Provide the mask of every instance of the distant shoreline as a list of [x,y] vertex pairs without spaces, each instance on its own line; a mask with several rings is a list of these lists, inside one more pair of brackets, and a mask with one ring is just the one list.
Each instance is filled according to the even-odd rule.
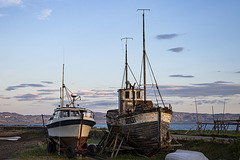
[[[0,112],[0,125],[42,125],[43,123],[42,115],[23,115],[15,113],[5,112]],[[195,113],[177,112],[173,112],[172,121],[171,119],[171,124],[187,124],[196,124],[197,120],[196,115]],[[223,120],[221,119],[228,120],[234,120],[239,119],[240,115],[240,114],[229,114],[225,113],[227,114],[215,114],[214,116],[215,120]],[[198,114],[198,121],[204,123],[213,123],[213,115],[211,114]],[[97,124],[97,125],[106,124],[106,120],[105,113],[97,112],[95,112],[95,116],[94,118]],[[44,115],[43,117],[44,119],[44,123],[47,124],[48,119],[52,116],[50,115]]]
[[[13,128],[24,129],[42,129],[43,127],[43,125],[41,124],[0,124],[0,128],[13,129]],[[192,128],[192,130],[195,130],[197,126],[196,127],[196,122],[194,123],[171,123],[170,126],[169,130],[188,130]],[[97,129],[103,128],[107,128],[107,124],[105,123],[98,123],[92,128],[99,128]],[[205,129],[208,130],[212,130],[214,125],[213,122],[212,124],[208,124]],[[236,127],[234,126],[229,126],[228,130],[236,130]]]

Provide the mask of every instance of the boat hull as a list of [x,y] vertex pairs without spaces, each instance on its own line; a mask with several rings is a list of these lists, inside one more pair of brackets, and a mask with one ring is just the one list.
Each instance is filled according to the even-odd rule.
[[82,128],[81,138],[87,138],[92,127],[93,126],[96,124],[95,121],[91,120],[87,120],[85,119],[83,120],[83,124],[81,124],[82,119],[64,119],[66,120],[61,120],[54,122],[50,123],[47,125],[48,133],[49,138],[52,138],[57,140],[58,141],[60,140],[62,145],[65,146],[69,146],[76,147],[77,145],[77,141],[80,137],[81,126]]
[[48,124],[47,127],[48,131],[48,135],[51,137],[77,137],[80,135],[80,131],[81,127],[82,126],[82,130],[81,137],[88,137],[89,131],[90,133],[91,127],[92,127],[96,124],[95,121],[91,120],[88,120],[84,119],[82,125],[81,124],[82,119],[64,119],[66,120],[61,120],[54,122]]
[[[170,140],[168,132],[168,130],[171,120],[172,116],[172,112],[170,111],[162,111],[154,110],[153,110],[145,112],[141,113],[129,114],[112,118],[110,116],[106,116],[107,118],[107,124],[110,131],[111,127],[114,132],[120,133],[125,137],[127,142],[129,146],[134,147],[138,152],[147,156],[151,156],[157,153],[161,147],[167,146]],[[161,123],[159,123],[159,119],[161,119]]]

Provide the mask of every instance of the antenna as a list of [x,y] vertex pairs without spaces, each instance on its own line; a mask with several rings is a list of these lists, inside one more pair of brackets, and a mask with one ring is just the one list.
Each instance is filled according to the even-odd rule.
[[61,101],[61,107],[64,107],[64,91],[65,87],[64,82],[64,63],[65,59],[64,54],[64,47],[63,49],[63,65],[62,78],[62,85],[61,90],[62,88],[61,93],[62,94]]
[[143,11],[143,15],[145,10],[147,11],[150,11],[150,9],[141,9],[137,9],[137,11]]
[[126,39],[125,50],[125,66],[126,80],[125,84],[126,82],[126,90],[128,87],[128,72],[127,68],[128,70],[127,56],[127,40],[129,39],[133,40],[133,38],[127,37],[123,38],[120,39],[122,40]]
[[137,11],[142,11],[143,12],[142,16],[143,14],[143,63],[144,77],[144,102],[146,102],[146,63],[145,56],[146,58],[145,43],[145,28],[144,15],[144,11],[150,11],[150,9],[137,9]]
[[62,80],[62,99],[61,106],[64,107],[64,91],[65,87],[64,82],[64,65],[63,63],[63,67]]

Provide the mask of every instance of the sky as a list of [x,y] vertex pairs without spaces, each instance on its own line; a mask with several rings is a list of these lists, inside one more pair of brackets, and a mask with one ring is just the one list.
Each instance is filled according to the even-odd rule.
[[[146,51],[160,89],[165,104],[171,104],[174,111],[196,113],[196,103],[199,113],[212,113],[212,107],[215,113],[240,113],[240,44],[240,0],[193,0],[130,0],[113,1],[109,0],[0,0],[0,112],[14,112],[25,115],[52,114],[53,110],[59,105],[59,91],[62,79],[62,65],[65,64],[65,85],[73,92],[81,96],[81,101],[76,102],[82,107],[87,108],[95,112],[105,112],[110,109],[116,109],[118,105],[117,90],[121,88],[124,70],[125,56],[125,42],[120,39],[126,37],[132,37],[134,40],[128,40],[128,63],[139,82],[142,58],[142,12],[136,9],[151,9],[145,13]],[[151,78],[147,78],[147,82],[151,83]],[[148,96],[152,98],[150,91]],[[134,81],[130,76],[129,80]]]

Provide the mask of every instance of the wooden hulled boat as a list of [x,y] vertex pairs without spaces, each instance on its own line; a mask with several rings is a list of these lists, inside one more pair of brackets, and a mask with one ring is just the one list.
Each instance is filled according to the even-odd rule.
[[[145,42],[144,19],[144,8],[143,13],[143,74],[144,84],[136,86],[129,83],[128,79],[128,75],[127,50],[127,37],[126,40],[126,52],[125,75],[125,87],[118,90],[118,109],[112,110],[108,110],[106,116],[107,123],[109,131],[117,132],[124,136],[127,144],[132,147],[141,154],[143,154],[147,156],[151,156],[159,152],[163,148],[168,146],[171,140],[168,130],[171,121],[172,115],[172,108],[169,103],[169,108],[165,106],[156,81],[154,76],[156,90],[161,100],[163,106],[161,107],[159,103],[153,104],[153,101],[147,100],[147,96],[146,92],[147,88],[146,79],[146,62],[147,58],[145,48]],[[152,70],[151,71],[154,77]]]

